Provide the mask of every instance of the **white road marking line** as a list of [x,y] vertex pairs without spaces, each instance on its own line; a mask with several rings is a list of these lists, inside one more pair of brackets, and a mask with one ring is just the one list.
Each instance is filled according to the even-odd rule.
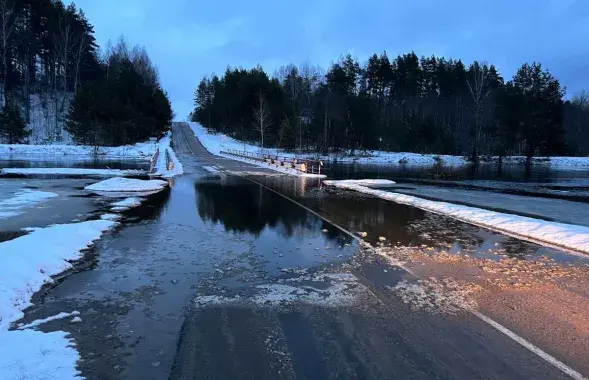
[[513,332],[492,319],[477,311],[471,309],[471,313],[521,345],[540,357],[574,379],[577,380],[586,380],[588,379],[581,374],[536,346]]
[[[575,380],[589,380],[580,373],[576,371],[564,363],[560,361],[510,330],[499,323],[479,312],[474,310],[467,310],[472,314],[508,337],[555,367]],[[277,194],[301,207],[316,216],[337,228],[359,242],[364,242],[361,238],[357,236],[343,227],[335,223],[306,206],[287,196],[258,182],[237,173],[231,173],[258,185],[268,190]],[[413,271],[401,264],[394,264],[415,277],[420,278]],[[210,160],[204,159],[210,162]]]

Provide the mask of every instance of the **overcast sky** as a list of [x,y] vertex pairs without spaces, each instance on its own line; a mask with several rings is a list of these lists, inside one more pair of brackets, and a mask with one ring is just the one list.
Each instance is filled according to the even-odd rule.
[[227,65],[249,67],[259,63],[271,74],[278,67],[289,62],[300,63],[305,60],[325,67],[340,56],[348,52],[363,61],[371,54],[386,50],[390,57],[413,50],[419,55],[440,55],[461,59],[467,64],[476,59],[495,64],[507,81],[523,62],[540,61],[566,86],[570,95],[589,87],[589,0],[300,0],[296,1],[282,0],[75,0],[76,5],[83,9],[93,25],[100,46],[123,35],[131,45],[140,44],[145,46],[159,70],[162,84],[169,94],[178,120],[185,119],[192,108],[194,88],[203,75],[223,72]]

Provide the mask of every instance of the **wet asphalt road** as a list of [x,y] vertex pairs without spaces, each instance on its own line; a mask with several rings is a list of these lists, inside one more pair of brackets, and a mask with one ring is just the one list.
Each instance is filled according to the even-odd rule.
[[[170,379],[227,379],[231,378],[258,379],[290,378],[295,379],[391,379],[396,378],[419,379],[479,379],[565,378],[561,373],[525,349],[470,315],[443,316],[414,311],[391,294],[386,286],[393,286],[402,278],[411,278],[400,269],[390,268],[383,273],[383,263],[360,259],[350,270],[369,291],[370,297],[363,301],[361,307],[335,307],[296,305],[286,308],[255,308],[215,305],[202,309],[194,308],[188,312],[184,322]],[[185,127],[176,124],[174,146],[181,156],[192,152],[207,162],[223,168],[223,163],[208,154]],[[269,345],[269,339],[274,341],[276,345]]]
[[[42,326],[45,331],[62,330],[72,333],[81,355],[80,369],[87,379],[566,379],[565,374],[469,313],[450,315],[414,310],[389,290],[402,279],[413,280],[411,275],[362,251],[354,239],[300,206],[261,186],[259,182],[293,197],[354,231],[380,217],[360,201],[316,205],[314,201],[303,201],[301,193],[318,191],[318,183],[286,177],[243,177],[223,174],[227,171],[272,172],[246,164],[210,155],[183,124],[174,124],[173,147],[187,174],[171,181],[170,190],[153,197],[144,205],[127,213],[123,227],[102,239],[88,255],[89,268],[66,278],[35,301],[36,306],[27,311],[27,319],[43,318],[64,311],[80,310],[82,322],[76,325],[57,320]],[[422,211],[404,207],[393,210],[398,232],[387,228],[388,238],[415,239],[404,235],[405,225],[426,218]],[[345,207],[358,207],[357,219],[350,218]]]

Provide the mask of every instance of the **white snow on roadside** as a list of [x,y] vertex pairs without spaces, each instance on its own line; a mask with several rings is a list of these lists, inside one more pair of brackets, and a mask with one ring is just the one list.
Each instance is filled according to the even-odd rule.
[[478,208],[443,202],[426,200],[421,198],[371,188],[341,181],[324,181],[323,184],[375,196],[387,200],[420,208],[424,210],[443,215],[476,225],[534,241],[585,253],[589,253],[589,227],[547,221],[521,216],[491,211]]
[[[231,155],[221,154],[221,150],[231,149],[250,152],[259,152],[261,148],[251,145],[242,143],[229,137],[225,137],[225,141],[222,141],[222,135],[218,134],[208,134],[206,129],[198,123],[192,122],[188,122],[189,125],[195,136],[210,153],[215,155],[246,163],[286,174],[300,177],[313,178],[325,178],[326,176],[317,174],[303,173],[294,169],[265,163],[255,160],[248,159]],[[264,151],[274,154],[278,151],[274,149],[264,150]],[[283,154],[281,151],[281,155],[294,158],[294,154]]]
[[98,220],[77,223],[54,225],[44,228],[33,229],[28,235],[0,243],[0,331],[7,329],[11,323],[23,317],[22,310],[31,305],[30,301],[33,294],[45,284],[54,281],[50,277],[72,268],[71,262],[82,257],[81,251],[85,249],[101,236],[103,232],[116,225],[114,221]]
[[[156,164],[156,172],[151,175],[158,176],[164,178],[171,178],[180,175],[184,173],[183,167],[182,165],[176,156],[175,153],[171,147],[171,132],[167,132],[165,136],[158,141],[159,153],[158,160]],[[169,158],[173,165],[173,167],[169,170],[167,166],[166,151],[169,156]]]
[[62,312],[56,315],[45,318],[36,320],[28,324],[20,325],[18,327],[19,330],[29,329],[37,327],[41,325],[55,320],[67,318],[72,316],[76,316],[80,315],[80,311],[74,311],[70,313],[64,312]]
[[104,192],[141,192],[158,191],[163,189],[169,184],[165,181],[159,180],[143,180],[115,177],[85,187],[86,190]]
[[26,189],[18,192],[11,198],[0,200],[0,218],[5,218],[18,215],[22,212],[22,208],[35,206],[37,204],[58,196],[58,195],[54,193]]
[[107,169],[96,169],[74,168],[4,168],[0,170],[0,174],[34,175],[65,175],[88,176],[117,177],[115,176],[138,176],[148,174],[142,170],[129,170]]
[[[438,164],[446,166],[461,166],[470,165],[469,161],[462,156],[447,155],[425,154],[406,152],[392,152],[371,150],[364,152],[362,156],[353,156],[337,154],[331,154],[327,156],[319,156],[315,154],[296,154],[277,149],[271,148],[263,150],[267,153],[289,157],[309,158],[320,159],[325,161],[334,160],[341,162],[361,164],[384,164],[416,166],[432,166]],[[209,152],[218,155],[222,148],[251,152],[258,152],[262,149],[258,146],[242,142],[226,136],[225,141],[221,142],[222,134],[208,134],[206,129],[198,123],[188,122],[191,128],[197,137]],[[535,157],[532,161],[534,165],[547,165],[560,168],[589,168],[589,157]],[[503,163],[507,165],[522,165],[526,162],[524,156],[509,156],[503,158]],[[497,162],[498,157],[491,157],[492,162]]]
[[73,341],[66,333],[61,331],[46,333],[34,330],[0,331],[0,379],[7,380],[22,380],[26,379],[37,380],[50,380],[57,379],[61,380],[82,379],[80,372],[76,369],[77,363],[80,358]]

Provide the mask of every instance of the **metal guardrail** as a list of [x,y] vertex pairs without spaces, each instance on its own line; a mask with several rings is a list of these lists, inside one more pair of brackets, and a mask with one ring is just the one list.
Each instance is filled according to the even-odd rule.
[[291,157],[243,151],[239,151],[234,149],[226,149],[220,152],[222,153],[232,155],[243,158],[251,159],[260,162],[265,162],[269,164],[285,167],[297,170],[304,173],[315,174],[321,175],[321,167],[323,163],[317,160],[303,159]]
[[169,171],[174,169],[174,161],[172,160],[168,149],[165,150],[166,166],[167,170],[169,170]]
[[149,173],[155,173],[157,167],[157,163],[159,158],[160,150],[158,146],[151,160],[150,164],[150,168]]

